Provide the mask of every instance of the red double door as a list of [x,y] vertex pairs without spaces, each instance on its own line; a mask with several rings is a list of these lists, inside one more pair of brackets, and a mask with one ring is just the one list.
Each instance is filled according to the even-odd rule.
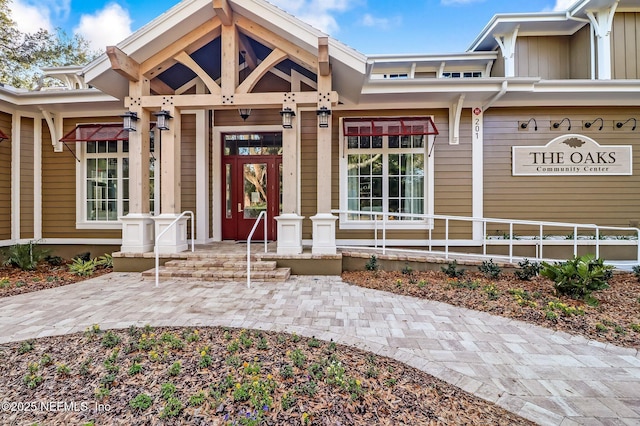
[[[282,173],[282,155],[224,155],[222,172],[223,176],[222,183],[223,208],[222,215],[222,237],[226,240],[246,240],[260,213],[265,210],[268,227],[267,239],[276,240],[276,222],[274,218],[281,213]],[[253,240],[264,239],[264,223],[261,221],[253,236]]]

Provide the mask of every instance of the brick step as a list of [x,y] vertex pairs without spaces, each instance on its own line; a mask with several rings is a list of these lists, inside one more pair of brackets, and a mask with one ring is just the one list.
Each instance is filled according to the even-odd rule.
[[[158,275],[162,278],[191,278],[203,281],[241,281],[247,279],[246,270],[191,270],[169,269],[161,267]],[[259,270],[251,273],[251,279],[257,281],[261,281],[280,282],[287,281],[290,275],[290,268],[278,268],[274,270],[263,271]],[[155,269],[151,269],[142,273],[142,276],[148,278],[155,278]]]
[[[168,261],[163,265],[167,269],[185,269],[212,270],[216,269],[235,270],[246,270],[247,266],[246,258],[243,258],[243,260],[237,261],[225,259],[204,259],[174,260]],[[277,261],[251,261],[251,270],[273,270],[277,268]]]

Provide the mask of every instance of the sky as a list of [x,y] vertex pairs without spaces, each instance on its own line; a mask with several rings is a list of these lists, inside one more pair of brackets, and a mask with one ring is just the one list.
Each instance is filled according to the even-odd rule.
[[[270,0],[270,2],[364,54],[407,54],[458,53],[466,51],[495,13],[525,13],[558,10],[565,10],[577,0]],[[104,50],[106,46],[118,44],[130,34],[177,4],[180,0],[9,0],[12,18],[23,32],[33,32],[41,28],[51,30],[62,29],[68,34],[80,34],[97,50]]]

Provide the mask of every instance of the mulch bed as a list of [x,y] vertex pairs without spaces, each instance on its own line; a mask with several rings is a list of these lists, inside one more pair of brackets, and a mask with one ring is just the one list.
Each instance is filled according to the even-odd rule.
[[603,342],[640,349],[640,281],[631,273],[617,273],[609,282],[610,288],[592,294],[600,301],[597,307],[588,306],[582,301],[556,295],[552,281],[539,276],[528,281],[517,279],[512,273],[503,273],[496,279],[489,279],[478,272],[467,271],[462,277],[453,279],[439,271],[416,272],[404,273],[400,271],[358,271],[343,273],[342,277],[345,282],[360,286],[409,296],[437,301],[531,323],[556,330],[560,330]]
[[[1,424],[90,424],[293,425],[408,425],[465,424],[528,425],[532,423],[420,371],[388,358],[372,355],[354,348],[288,334],[223,328],[136,328],[105,332],[94,326],[84,333],[8,344],[0,347],[0,384],[3,406],[0,416]],[[132,407],[132,401],[141,401],[145,393],[147,405]]]

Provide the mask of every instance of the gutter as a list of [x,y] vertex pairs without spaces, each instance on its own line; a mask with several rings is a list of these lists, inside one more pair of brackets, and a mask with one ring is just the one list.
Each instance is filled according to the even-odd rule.
[[506,80],[502,82],[501,89],[498,93],[491,98],[487,103],[482,106],[482,110],[485,111],[487,110],[496,102],[507,92],[508,86],[508,81]]

